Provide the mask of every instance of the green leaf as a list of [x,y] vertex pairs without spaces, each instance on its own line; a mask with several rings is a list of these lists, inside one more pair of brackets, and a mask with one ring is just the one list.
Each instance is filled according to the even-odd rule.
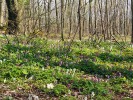
[[26,69],[23,69],[22,72],[23,74],[27,75],[28,73]]

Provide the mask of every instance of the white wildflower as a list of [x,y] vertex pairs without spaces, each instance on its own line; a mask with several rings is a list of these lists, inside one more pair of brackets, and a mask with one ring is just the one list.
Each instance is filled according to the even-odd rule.
[[71,91],[69,89],[68,92],[69,96],[71,93]]
[[44,67],[42,67],[42,71],[44,71]]
[[1,65],[3,61],[1,59],[0,61]]
[[74,70],[70,69],[70,73]]
[[95,95],[95,93],[93,91],[91,94],[92,99]]
[[66,67],[68,67],[68,63],[67,62]]
[[72,77],[75,75],[76,69],[74,67]]
[[76,68],[75,69],[74,67],[73,72],[76,72]]
[[46,88],[46,85],[43,85],[44,88]]
[[7,59],[3,59],[4,63],[6,60]]
[[130,47],[133,48],[133,44],[131,44]]
[[39,97],[35,95],[33,95],[33,97],[34,99],[32,100],[39,100]]
[[32,96],[33,95],[29,94],[28,100],[32,100]]
[[47,88],[49,89],[53,89],[54,87],[53,83],[49,83],[51,84],[47,84]]
[[70,62],[71,66],[73,63],[74,62]]
[[67,69],[66,74],[69,74],[69,69]]
[[103,46],[101,49],[104,53],[105,49]]
[[6,83],[7,79],[6,81],[6,77],[4,80],[4,83]]
[[97,48],[99,48],[99,45],[96,45]]
[[16,81],[16,78],[13,78],[13,81]]
[[88,100],[88,98],[89,97],[85,96],[84,100]]
[[33,94],[29,94],[28,100],[39,100],[39,97]]
[[28,80],[32,80],[34,76],[33,75],[30,77],[29,78]]

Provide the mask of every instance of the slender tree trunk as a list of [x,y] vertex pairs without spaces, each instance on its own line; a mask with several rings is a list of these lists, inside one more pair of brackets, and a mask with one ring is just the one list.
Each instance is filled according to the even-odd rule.
[[61,40],[64,41],[64,0],[61,0]]
[[74,2],[75,4],[74,0],[70,0],[70,5],[71,3],[70,7],[69,20],[69,38],[71,34],[72,33],[73,23],[72,18],[73,14]]
[[[126,9],[124,7],[123,11],[124,15],[123,14],[124,23],[123,21],[124,27],[123,25],[124,29],[123,27],[124,31],[124,37],[126,42]],[[125,3],[126,3],[126,2],[125,1]]]
[[105,29],[106,38],[109,39],[108,24],[108,1],[106,0],[105,3],[105,26],[104,29],[105,27],[104,31]]
[[56,12],[56,26],[57,30],[56,28],[57,32],[58,34],[59,32],[59,26],[58,15],[58,11],[57,4],[57,0],[55,0],[55,4]]
[[93,33],[92,32],[92,9],[91,0],[89,0],[89,34]]
[[47,35],[49,35],[51,26],[51,21],[49,20],[51,20],[50,16],[51,12],[51,4],[52,0],[48,0],[48,24]]
[[131,43],[133,43],[133,0],[131,0],[131,4],[132,16],[132,32],[131,39]]
[[96,9],[97,4],[97,0],[95,0],[94,13],[95,17],[94,21],[95,20],[94,24],[95,22],[94,28],[95,26],[94,34],[98,33],[97,32],[97,7]]
[[102,14],[103,6],[103,2],[102,4],[103,0],[99,1],[98,0],[99,7],[99,11],[100,15],[101,19],[100,17],[101,22],[100,26],[101,24],[101,30],[100,28],[101,32],[100,30],[101,33],[99,33],[103,35],[104,42],[106,40],[104,30],[103,17],[103,12]]
[[79,31],[79,40],[83,40],[82,39],[81,26],[81,0],[79,0],[78,12],[78,16],[79,20],[78,18]]
[[0,27],[2,23],[2,0],[0,0]]
[[129,6],[128,5],[129,1],[127,0],[127,4],[126,17],[126,35],[128,35],[129,31],[128,29],[129,25],[128,21],[129,23],[128,16]]
[[40,10],[41,10],[39,6],[40,6],[40,1],[38,0],[37,2],[38,14],[38,29],[41,30],[41,21]]
[[18,15],[18,11],[16,5],[15,0],[6,0],[6,3],[8,11],[8,25],[7,30],[8,34],[13,34],[17,33],[17,32],[19,28],[19,24]]
[[45,32],[47,32],[47,28],[48,24],[46,23],[48,23],[47,18],[48,20],[47,16],[47,12],[46,1],[44,0],[44,5],[45,15],[44,13],[45,19]]
[[85,28],[86,24],[85,26],[86,17],[85,19],[86,15],[85,17],[86,13],[85,15],[86,9],[86,1],[87,0],[83,1],[84,6],[83,13],[84,14],[83,19],[83,26],[82,31],[83,29],[82,34],[83,37],[85,33],[85,30],[86,26]]

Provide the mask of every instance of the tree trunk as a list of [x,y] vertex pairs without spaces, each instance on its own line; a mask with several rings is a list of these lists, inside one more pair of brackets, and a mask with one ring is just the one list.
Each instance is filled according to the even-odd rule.
[[58,11],[57,0],[55,0],[55,4],[56,14],[56,29],[57,27],[56,31],[58,32],[55,33],[59,33],[59,24],[58,15]]
[[78,13],[78,19],[79,31],[79,40],[83,39],[82,38],[81,27],[81,0],[79,0]]
[[131,0],[131,4],[132,16],[132,32],[131,39],[131,43],[133,43],[133,0]]
[[64,0],[61,0],[61,40],[64,41]]
[[93,33],[92,32],[92,9],[91,0],[89,0],[89,34]]
[[6,0],[6,3],[8,11],[8,23],[7,30],[8,34],[13,34],[17,33],[17,32],[19,28],[18,14],[18,10],[17,9],[15,0]]
[[51,11],[51,4],[52,0],[48,0],[48,24],[47,29],[48,27],[47,31],[47,35],[49,35],[51,27],[51,20],[50,22],[51,18],[50,19]]
[[0,0],[0,26],[1,28],[2,20],[1,22],[2,16],[2,0]]

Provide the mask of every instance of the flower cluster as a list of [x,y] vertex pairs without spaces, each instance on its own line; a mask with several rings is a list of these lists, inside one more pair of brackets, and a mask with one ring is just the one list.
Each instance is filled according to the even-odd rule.
[[49,89],[53,89],[54,88],[54,84],[52,83],[48,84],[47,85],[48,90]]
[[5,59],[1,60],[0,59],[0,64],[1,64],[7,60]]

